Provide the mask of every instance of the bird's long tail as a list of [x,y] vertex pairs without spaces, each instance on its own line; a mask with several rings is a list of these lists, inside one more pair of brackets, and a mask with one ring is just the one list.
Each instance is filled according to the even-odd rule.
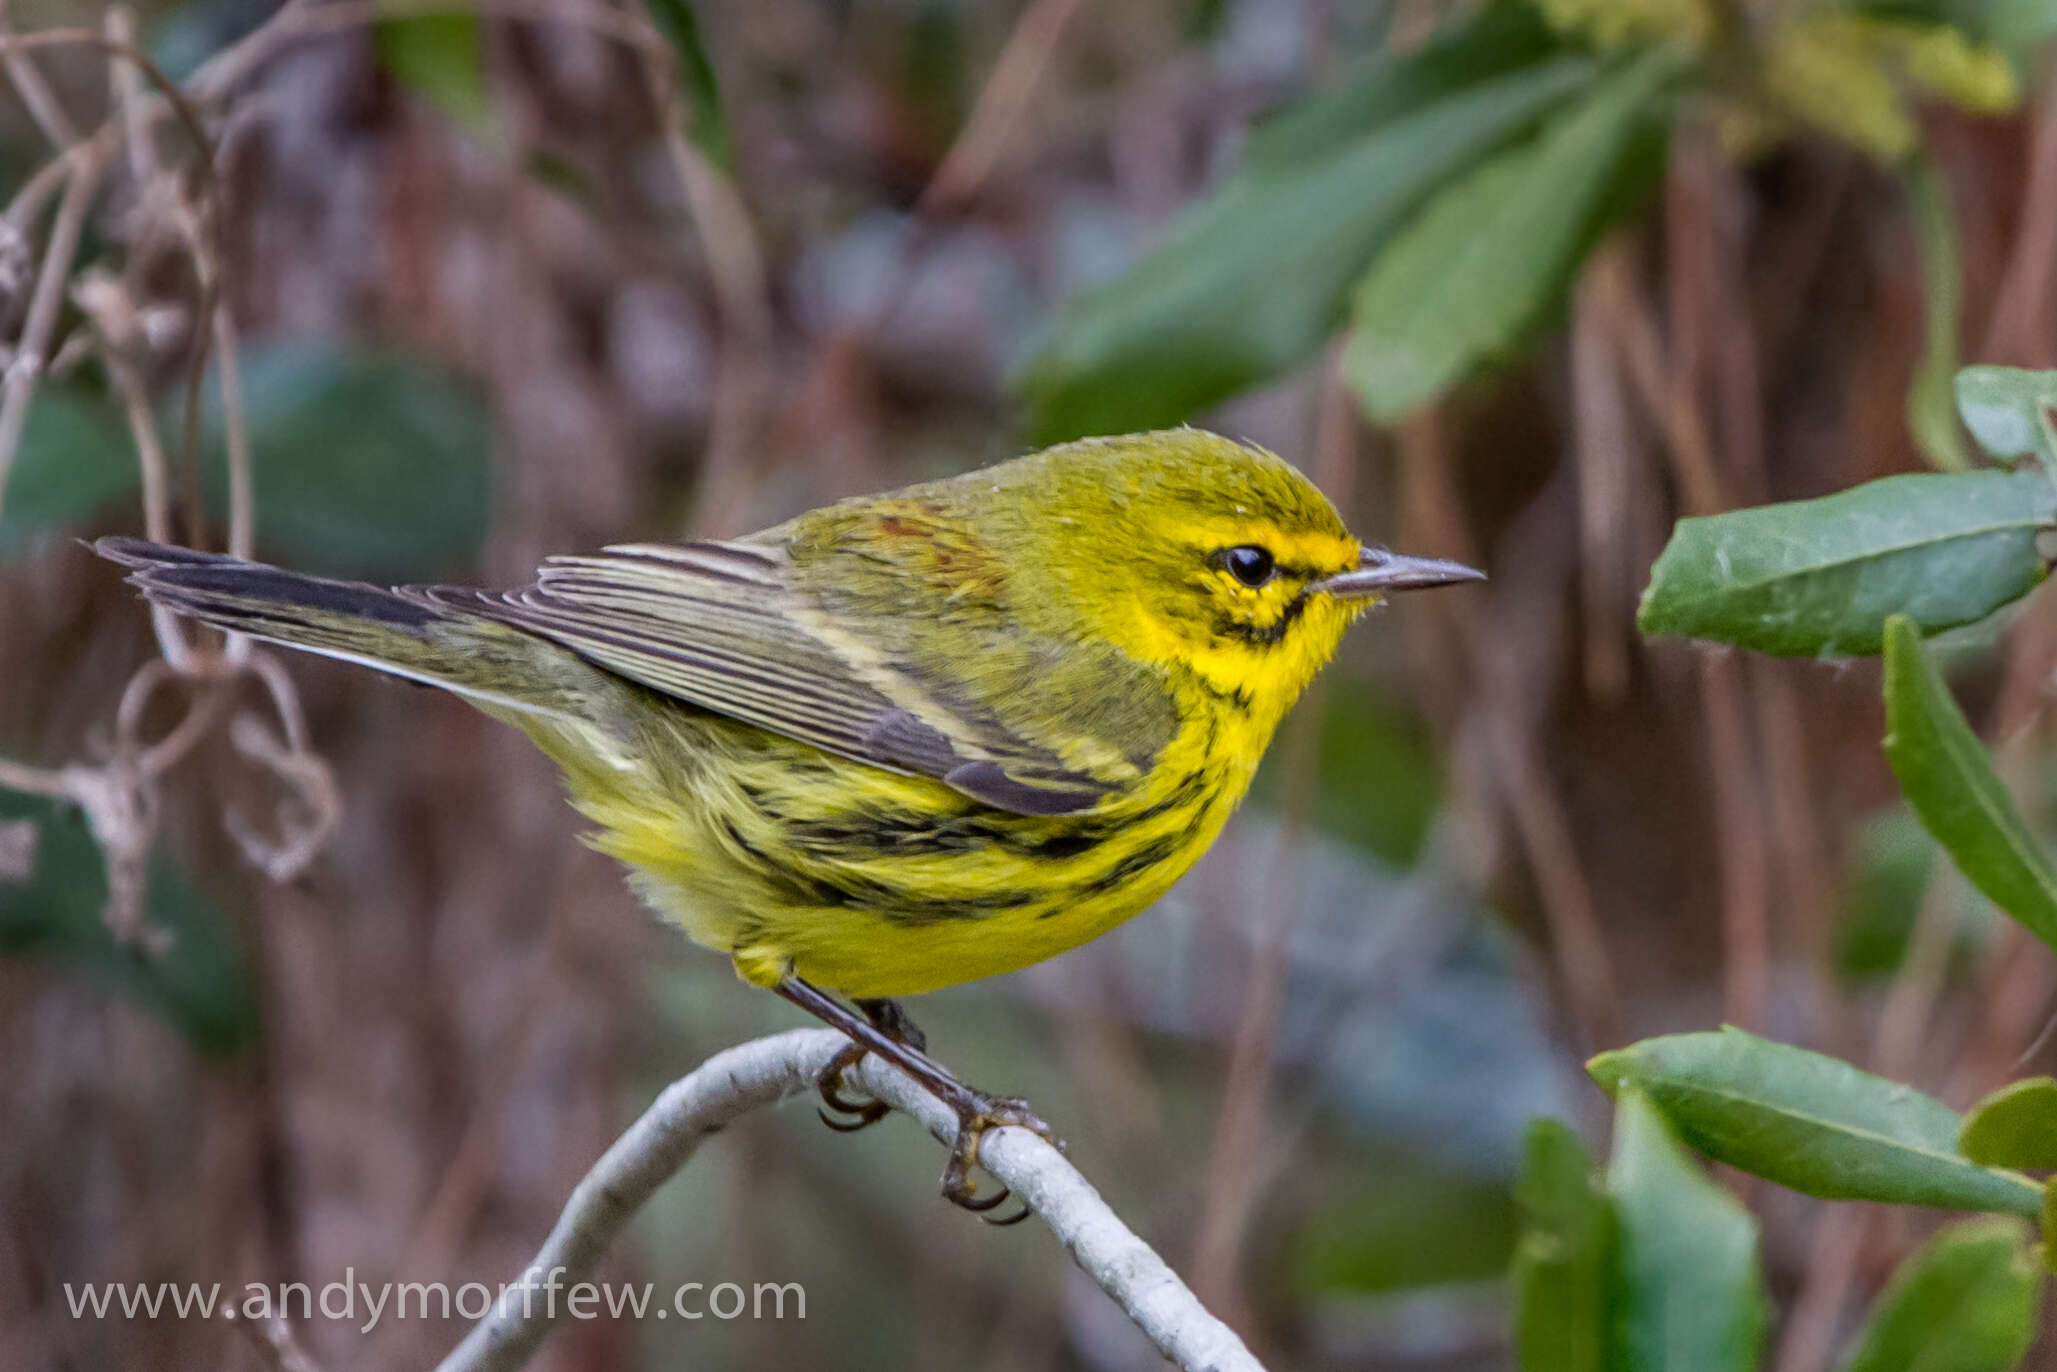
[[292,572],[264,564],[131,538],[107,537],[92,545],[99,555],[131,569],[128,579],[154,604],[223,629],[366,666],[470,697],[482,705],[521,712],[581,716],[601,681],[599,671],[561,647],[463,608],[460,593],[445,601],[431,588],[386,588]]

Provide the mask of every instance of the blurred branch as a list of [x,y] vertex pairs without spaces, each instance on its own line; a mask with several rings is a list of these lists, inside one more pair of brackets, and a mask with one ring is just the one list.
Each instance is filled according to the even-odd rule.
[[1080,7],[1082,0],[1036,0],[1025,10],[1009,38],[966,123],[925,188],[917,207],[917,214],[925,218],[950,209],[972,198],[997,166],[1007,140],[1022,119],[1035,88],[1064,30]]
[[695,521],[704,532],[722,534],[751,479],[749,458],[759,429],[768,388],[772,324],[765,265],[751,219],[736,184],[689,136],[688,111],[674,75],[676,59],[667,48],[661,57],[639,49],[647,86],[658,108],[665,144],[705,251],[721,326],[710,434],[694,503]]
[[98,188],[110,146],[95,141],[84,145],[78,160],[66,157],[53,164],[68,167],[68,180],[38,274],[24,327],[0,382],[0,510],[4,510],[5,492],[36,385],[45,366],[64,297],[65,287],[90,205]]
[[282,1316],[274,1315],[266,1319],[256,1320],[236,1318],[236,1324],[247,1335],[251,1346],[268,1372],[322,1372],[319,1366],[300,1346],[286,1320]]
[[[501,1372],[524,1365],[558,1321],[562,1291],[590,1278],[615,1237],[655,1191],[687,1162],[703,1141],[749,1112],[811,1089],[820,1070],[847,1041],[833,1030],[803,1029],[755,1040],[719,1053],[667,1088],[576,1186],[554,1229],[519,1280],[504,1289],[487,1314],[443,1362],[438,1372]],[[1154,1251],[1128,1230],[1082,1175],[1048,1142],[1019,1128],[1000,1128],[981,1141],[981,1164],[1040,1215],[1077,1261],[1175,1365],[1193,1372],[1261,1372],[1260,1366],[1232,1331],[1207,1311]],[[953,1139],[958,1124],[952,1112],[898,1071],[867,1057],[855,1073],[864,1091],[920,1121],[939,1142]]]

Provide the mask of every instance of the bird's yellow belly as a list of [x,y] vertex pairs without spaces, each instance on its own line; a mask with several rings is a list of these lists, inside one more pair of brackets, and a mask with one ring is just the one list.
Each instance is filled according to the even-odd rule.
[[1161,897],[1211,843],[1248,783],[1244,768],[1209,765],[1160,770],[1141,792],[1072,816],[1022,816],[986,808],[943,785],[836,759],[760,731],[721,728],[672,754],[619,770],[566,765],[574,802],[599,827],[590,842],[628,865],[639,894],[698,943],[729,955],[744,978],[768,986],[789,973],[855,998],[906,996],[1016,970],[1096,938]]

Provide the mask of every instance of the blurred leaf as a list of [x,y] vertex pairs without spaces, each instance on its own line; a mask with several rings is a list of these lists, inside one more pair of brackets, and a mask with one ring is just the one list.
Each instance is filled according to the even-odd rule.
[[1615,1367],[1643,1369],[1692,1369],[1696,1372],[1749,1372],[1756,1367],[1766,1317],[1755,1221],[1731,1195],[1704,1176],[1679,1146],[1662,1114],[1632,1085],[1618,1094],[1615,1148],[1607,1179],[1618,1222],[1618,1257],[1613,1298]]
[[697,17],[688,0],[646,0],[651,16],[675,53],[675,80],[684,99],[688,118],[687,134],[708,158],[725,170],[733,170],[733,150],[715,70],[704,43]]
[[1373,420],[1392,421],[1433,400],[1479,362],[1503,352],[1562,294],[1599,225],[1655,92],[1682,67],[1683,52],[1668,48],[1649,52],[1595,84],[1579,103],[1554,116],[1532,142],[1507,150],[1434,195],[1423,210],[1381,250],[1355,291],[1351,338],[1342,363],[1344,374]]
[[1383,124],[1461,90],[1537,64],[1562,48],[1533,7],[1526,3],[1489,3],[1475,18],[1398,61],[1383,48],[1365,55],[1338,81],[1269,116],[1250,133],[1239,177],[1271,176],[1333,156]]
[[[472,563],[488,527],[491,495],[490,434],[485,411],[446,373],[424,362],[298,340],[248,348],[243,381],[255,472],[259,542],[305,570],[387,581],[428,579]],[[219,407],[208,412],[210,497],[218,511],[226,502]]]
[[[1910,810],[1901,804],[1864,822],[1857,836],[1853,873],[1846,882],[1837,921],[1836,958],[1838,975],[1855,980],[1892,976],[1901,966],[1939,854],[1939,845]],[[1951,950],[1951,975],[1967,972],[2005,924],[2005,917],[1984,897],[1966,888],[1959,898]]]
[[2025,1176],[1978,1166],[1956,1151],[1962,1119],[1947,1106],[1904,1085],[1861,1071],[1843,1061],[1727,1028],[1720,1031],[1656,1037],[1592,1059],[1587,1070],[1611,1094],[1638,1088],[1669,1119],[1688,1143],[1708,1156],[1800,1192],[1827,1199],[1857,1199],[2034,1216],[2040,1204],[2041,1190]]
[[1681,520],[1654,568],[1637,617],[1644,634],[1698,637],[1783,655],[1879,653],[1887,615],[1907,614],[1927,633],[1977,621],[2036,587],[2047,572],[2035,546],[2036,532],[2057,517],[2057,490],[2038,473],[1978,472],[1892,476],[1825,497]]
[[2057,33],[2057,5],[2047,0],[1962,0],[1978,12],[1974,31],[1987,40],[2004,48],[2018,49]]
[[[1315,352],[1340,321],[1350,287],[1379,246],[1429,192],[1517,134],[1591,79],[1591,63],[1562,57],[1432,98],[1431,82],[1419,82],[1424,103],[1399,113],[1326,157],[1298,160],[1275,172],[1251,168],[1179,220],[1165,245],[1113,282],[1066,302],[1014,379],[1029,400],[1037,442],[1166,425],[1297,364]],[[1410,57],[1386,67],[1382,78],[1414,90]]]
[[1598,1184],[1594,1160],[1576,1134],[1555,1120],[1541,1119],[1532,1124],[1527,1135],[1523,1172],[1516,1194],[1528,1221],[1513,1258],[1515,1344],[1523,1372],[1605,1372],[1609,1366],[1610,1297],[1616,1222],[1612,1204]]
[[1846,978],[1890,977],[1900,966],[1935,863],[1938,845],[1910,812],[1897,808],[1866,821],[1857,833],[1851,875],[1845,883],[1837,923],[1836,958],[1838,974]]
[[0,956],[55,958],[77,963],[170,1021],[200,1054],[229,1058],[254,1046],[258,1036],[257,994],[225,916],[167,861],[151,860],[145,906],[151,922],[171,935],[170,948],[158,957],[118,944],[102,919],[108,884],[99,850],[80,816],[44,801],[0,789],[0,821],[28,819],[39,827],[34,868],[26,882],[0,880]]
[[2057,1079],[2044,1076],[2014,1082],[1985,1096],[1971,1108],[1961,1132],[1960,1147],[1965,1156],[1984,1165],[2044,1171],[2057,1170]]
[[1952,404],[1952,381],[1957,369],[1961,301],[1957,229],[1947,182],[1925,157],[1912,163],[1905,180],[1918,240],[1926,300],[1924,347],[1909,388],[1906,405],[1910,431],[1917,445],[1933,466],[1948,471],[1964,471],[1971,465]]
[[139,473],[127,435],[110,409],[97,398],[75,388],[48,386],[39,389],[31,405],[15,463],[0,497],[0,563],[26,549],[32,536],[77,526],[98,509],[138,485]]
[[1947,24],[1971,38],[2009,50],[2017,50],[2057,30],[2057,5],[2048,0],[1862,0],[1852,8],[1866,14],[1903,21]]
[[1897,614],[1887,623],[1885,687],[1887,726],[1884,751],[1911,808],[1975,887],[2043,941],[2057,948],[2057,873],[1993,770],[1985,749],[1971,729],[1927,655],[1912,622]]
[[1800,121],[1887,164],[1897,163],[1918,147],[1919,129],[1900,84],[1884,60],[1875,24],[1868,17],[1835,9],[1795,7],[1782,11],[1763,46],[1760,77],[1771,105],[1779,114]]
[[2000,49],[1975,43],[1962,29],[1950,24],[1910,25],[1878,25],[1881,45],[1899,57],[1908,80],[1916,87],[1967,111],[1990,115],[2007,114],[2019,107],[2022,92],[2011,62]]
[[1506,1272],[1520,1226],[1506,1181],[1468,1175],[1445,1158],[1396,1146],[1390,1139],[1352,1139],[1347,1174],[1330,1183],[1330,1194],[1295,1223],[1286,1245],[1295,1300],[1340,1294],[1382,1293],[1449,1283],[1488,1280]]
[[1877,1301],[1844,1372],[2008,1372],[2025,1356],[2037,1328],[2043,1274],[2028,1248],[2026,1228],[2017,1221],[1997,1216],[1961,1222],[1939,1232],[1899,1266]]
[[471,12],[383,18],[372,29],[379,64],[397,83],[424,98],[473,136],[488,143],[497,137],[485,66],[484,32],[480,18]]
[[2057,412],[2057,372],[1994,366],[1976,366],[1960,369],[1955,378],[1955,400],[1965,424],[1988,454],[2002,460],[2033,456],[2049,467],[2057,467],[2057,446],[2053,446],[2051,416]]
[[1706,47],[1720,26],[1715,6],[1706,0],[1537,0],[1553,28],[1561,32],[1581,35],[1602,52],[1612,53],[1628,45],[1675,41],[1698,53]]

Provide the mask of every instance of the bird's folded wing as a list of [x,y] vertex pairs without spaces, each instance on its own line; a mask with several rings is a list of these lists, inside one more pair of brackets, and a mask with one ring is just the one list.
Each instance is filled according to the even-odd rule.
[[618,545],[593,555],[551,557],[528,588],[499,594],[452,588],[425,588],[419,594],[532,631],[629,680],[705,709],[775,732],[841,756],[902,773],[933,777],[987,804],[1025,814],[1063,814],[1089,808],[1116,787],[1111,780],[1066,765],[1052,750],[1014,732],[993,712],[966,705],[943,706],[901,665],[869,652],[860,626],[847,633],[825,622],[791,589],[785,552],[777,547],[737,542]]

